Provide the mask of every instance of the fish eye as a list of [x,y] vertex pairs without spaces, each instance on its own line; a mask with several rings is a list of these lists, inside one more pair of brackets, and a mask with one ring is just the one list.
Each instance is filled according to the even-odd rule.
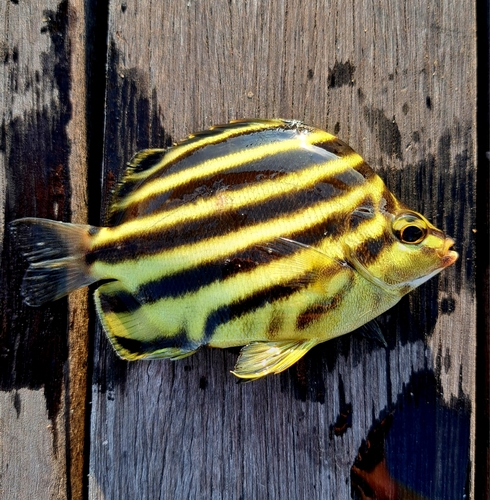
[[393,232],[399,241],[406,244],[417,244],[423,241],[427,235],[427,225],[425,221],[415,214],[407,213],[396,218],[393,224]]
[[425,235],[422,229],[415,225],[410,225],[403,228],[400,232],[400,240],[406,243],[416,244],[423,240]]

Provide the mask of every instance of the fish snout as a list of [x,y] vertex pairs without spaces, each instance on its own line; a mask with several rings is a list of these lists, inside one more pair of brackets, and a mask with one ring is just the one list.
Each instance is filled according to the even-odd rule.
[[459,255],[456,251],[452,250],[452,248],[455,242],[451,237],[446,237],[443,246],[438,252],[439,255],[442,261],[442,266],[447,267],[451,265],[458,259]]

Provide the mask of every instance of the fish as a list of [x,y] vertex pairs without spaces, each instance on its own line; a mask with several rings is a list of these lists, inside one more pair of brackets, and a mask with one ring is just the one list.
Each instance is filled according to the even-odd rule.
[[185,358],[204,346],[223,348],[243,346],[232,373],[245,382],[285,371],[318,344],[360,328],[397,303],[406,294],[458,260],[453,241],[421,215],[399,202],[372,168],[344,142],[329,133],[296,120],[270,119],[235,120],[194,134],[168,148],[146,149],[135,154],[113,193],[106,222],[100,227],[29,217],[10,222],[11,235],[28,264],[20,290],[26,304],[34,308],[95,283],[94,299],[97,315],[116,353],[125,360]]

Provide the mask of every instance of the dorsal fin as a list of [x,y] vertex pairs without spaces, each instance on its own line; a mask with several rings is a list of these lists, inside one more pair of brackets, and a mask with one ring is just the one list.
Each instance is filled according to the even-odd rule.
[[[111,200],[107,217],[107,224],[111,226],[117,224],[119,220],[114,220],[114,216],[117,214],[117,210],[114,210],[115,203],[120,199],[126,196],[139,187],[146,178],[142,173],[149,171],[153,171],[154,168],[161,163],[168,149],[145,149],[136,153],[128,164],[124,173],[112,192]],[[139,174],[136,180],[133,178],[135,174]]]

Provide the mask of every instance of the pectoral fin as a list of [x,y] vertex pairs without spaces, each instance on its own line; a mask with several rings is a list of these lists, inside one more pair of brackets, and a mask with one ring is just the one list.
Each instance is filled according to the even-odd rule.
[[[273,278],[294,272],[297,277],[289,282],[289,284],[299,287],[311,287],[312,284],[317,283],[321,285],[320,293],[335,295],[337,291],[331,291],[324,288],[325,283],[331,282],[333,276],[342,276],[342,282],[349,279],[353,270],[346,263],[326,254],[318,248],[293,240],[286,238],[280,237],[266,244],[257,246],[258,249],[263,251],[266,256],[270,256],[272,265],[268,267],[268,274]],[[339,284],[338,279],[335,280],[335,288]],[[328,274],[329,278],[325,279]]]
[[378,323],[374,319],[359,328],[358,331],[363,337],[376,341],[383,346],[386,347],[388,346],[380,327]]
[[260,342],[254,342],[243,347],[234,369],[231,373],[241,379],[254,380],[270,374],[277,374],[287,369],[302,357],[313,347],[319,342],[315,339],[310,340],[294,341]]

